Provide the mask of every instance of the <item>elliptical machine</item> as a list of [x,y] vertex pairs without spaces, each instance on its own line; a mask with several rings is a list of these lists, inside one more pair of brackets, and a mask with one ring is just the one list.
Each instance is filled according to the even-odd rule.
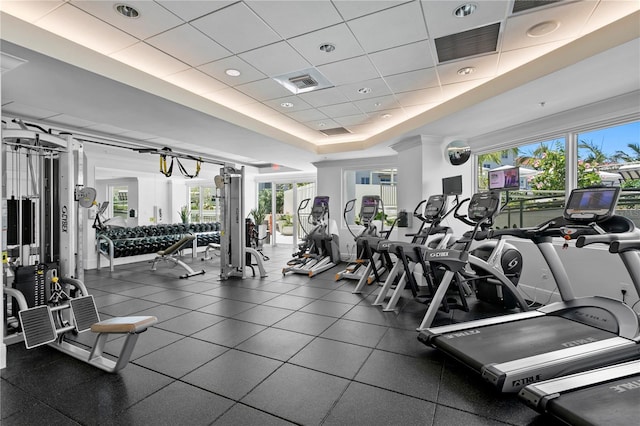
[[[307,221],[313,225],[313,229],[307,233],[305,237],[299,246],[299,252],[292,254],[295,258],[289,261],[286,266],[282,271],[283,275],[289,272],[304,274],[312,277],[331,268],[340,262],[339,245],[339,237],[337,233],[337,224],[331,222],[329,214],[329,196],[316,196],[313,201],[311,213]],[[298,219],[301,224],[301,213],[308,205],[311,199],[304,199],[300,204],[297,211]]]
[[361,198],[360,219],[364,229],[356,236],[348,225],[347,214],[354,209],[356,198],[346,202],[343,215],[348,229],[356,243],[356,260],[352,262],[343,271],[336,273],[335,280],[346,279],[360,280],[365,279],[368,285],[379,280],[382,274],[393,265],[388,251],[377,251],[380,240],[386,240],[393,229],[395,222],[389,230],[384,231],[384,219],[378,231],[374,221],[379,212],[382,212],[384,218],[384,205],[380,197],[376,195],[366,195]]

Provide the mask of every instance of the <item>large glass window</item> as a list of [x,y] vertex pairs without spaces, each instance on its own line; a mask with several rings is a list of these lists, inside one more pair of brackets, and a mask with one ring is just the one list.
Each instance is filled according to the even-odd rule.
[[[390,225],[395,219],[397,215],[397,194],[396,187],[397,169],[393,168],[382,168],[378,169],[356,170],[345,171],[344,176],[345,189],[344,190],[344,202],[352,199],[356,199],[356,203],[354,208],[347,217],[348,224],[355,224],[359,223],[360,202],[363,195],[379,195],[384,205],[384,216],[386,224]],[[382,220],[382,211],[378,218]]]
[[129,217],[128,199],[128,186],[113,186],[112,189],[112,217],[121,217],[125,219]]
[[202,223],[219,222],[220,218],[219,217],[218,201],[215,197],[215,188],[207,186],[194,186],[189,188],[189,217],[191,223]]

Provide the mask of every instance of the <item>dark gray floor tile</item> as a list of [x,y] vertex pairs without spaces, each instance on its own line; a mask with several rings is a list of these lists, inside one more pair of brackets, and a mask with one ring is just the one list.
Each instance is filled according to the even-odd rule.
[[4,419],[16,413],[27,410],[35,405],[39,402],[27,393],[5,380],[3,378],[0,382],[0,418]]
[[278,293],[274,293],[245,288],[234,286],[235,287],[227,286],[223,286],[203,293],[210,295],[223,298],[241,301],[250,303],[259,304],[263,303],[278,296]]
[[182,290],[197,293],[202,293],[211,290],[220,286],[218,282],[211,282],[210,280],[202,282],[192,282],[190,279],[187,284],[181,287]]
[[331,326],[320,335],[321,337],[371,347],[375,347],[388,329],[387,327],[340,319]]
[[353,294],[350,292],[338,290],[335,290],[321,297],[322,300],[324,300],[354,305],[358,304],[364,300],[365,296],[361,294]]
[[245,341],[236,347],[237,349],[280,360],[286,361],[294,355],[310,342],[314,339],[312,336],[274,328],[268,328]]
[[5,378],[21,374],[29,370],[36,370],[55,362],[62,358],[68,358],[64,354],[48,346],[41,346],[31,349],[27,349],[23,343],[17,343],[7,347],[6,368],[0,370],[0,375]]
[[196,309],[204,307],[212,304],[221,300],[220,298],[213,296],[198,294],[190,294],[192,295],[183,298],[167,302],[167,304],[187,309]]
[[331,292],[333,290],[326,288],[320,288],[307,285],[301,285],[301,286],[288,292],[287,294],[290,295],[311,298],[317,299]]
[[389,328],[376,347],[378,349],[416,357],[421,357],[428,356],[443,359],[439,352],[435,349],[427,346],[417,340],[417,334],[415,330],[408,330],[393,328]]
[[437,397],[443,367],[441,362],[425,359],[414,358],[403,355],[374,350],[357,375],[355,380],[411,396],[435,402]]
[[477,426],[503,426],[509,424],[513,424],[513,422],[504,423],[496,420],[480,416],[453,408],[441,405],[437,405],[434,421],[434,425],[443,426],[456,426],[460,425]]
[[186,291],[178,290],[170,289],[172,290],[166,290],[156,293],[151,294],[141,297],[143,299],[154,302],[159,303],[168,303],[178,299],[181,299],[192,295],[192,293]]
[[284,319],[273,325],[273,327],[299,332],[316,336],[320,334],[336,321],[336,318],[301,312],[295,312]]
[[190,310],[167,305],[155,305],[153,307],[136,312],[135,311],[135,315],[146,316],[144,315],[156,316],[159,322],[163,322],[175,317],[182,315],[190,311]]
[[250,323],[233,319],[227,319],[210,327],[193,334],[192,337],[225,346],[232,347],[237,345],[265,329],[265,327],[260,325]]
[[98,308],[99,312],[113,316],[128,316],[138,312],[146,310],[154,307],[158,305],[157,303],[145,300],[139,299],[131,299],[122,302],[104,307]]
[[105,420],[113,418],[128,408],[171,383],[172,379],[161,374],[146,369],[130,363],[117,374],[103,373],[86,383],[66,389],[64,392],[54,392],[47,397],[47,402],[64,414],[84,425],[96,425],[103,424]]
[[2,420],[2,426],[20,426],[44,424],[45,420],[47,426],[77,426],[80,424],[65,416],[54,409],[42,403],[38,402],[28,410],[19,412],[7,418]]
[[536,416],[536,412],[530,409],[519,401],[515,395],[498,393],[495,389],[483,381],[479,375],[466,367],[447,359],[443,373],[437,403],[442,404],[485,417],[514,424],[525,425],[533,421]]
[[261,305],[259,305],[234,316],[234,319],[250,322],[267,326],[270,326],[292,314],[292,311],[284,309]]
[[353,305],[328,301],[324,300],[317,300],[302,308],[300,311],[310,313],[334,317],[338,318],[342,316],[350,310],[353,306]]
[[290,284],[279,282],[271,282],[260,287],[262,291],[267,291],[277,293],[286,293],[299,287],[299,285],[294,284]]
[[[433,403],[398,394],[393,392],[358,383],[352,382],[347,389],[322,425],[432,425],[436,405]],[[456,425],[466,424],[461,422]]]
[[250,407],[237,402],[232,408],[228,411],[213,424],[216,426],[228,426],[249,425],[282,426],[293,425],[295,424]]
[[239,313],[247,310],[258,305],[246,302],[226,299],[222,300],[198,309],[199,311],[226,317],[231,317]]
[[336,341],[321,338],[317,338],[309,344],[288,361],[291,363],[350,379],[354,377],[372,351],[371,349],[364,347]]
[[128,424],[133,425],[208,425],[232,406],[233,401],[181,382],[174,382],[139,403],[128,409],[112,420],[111,424],[118,425]]
[[298,310],[307,305],[315,300],[315,299],[289,295],[290,294],[284,294],[276,297],[264,303],[264,305],[269,306],[277,307],[292,310]]
[[162,322],[155,325],[155,327],[187,336],[213,325],[225,319],[226,318],[214,315],[196,311],[191,311],[184,314]]
[[285,364],[259,385],[241,401],[246,404],[300,424],[319,424],[333,406],[339,396],[347,386],[349,381],[344,379],[293,365]]
[[150,369],[170,376],[175,378],[179,378],[217,357],[229,349],[224,347],[200,340],[187,337],[139,358],[135,360],[135,363]]
[[94,299],[96,306],[99,310],[104,307],[112,305],[121,303],[128,300],[131,300],[131,297],[126,296],[119,294],[110,293],[105,295],[94,297]]
[[122,291],[118,294],[124,295],[130,297],[134,297],[138,298],[152,294],[160,292],[165,291],[165,289],[161,287],[152,286],[146,285],[141,286],[133,288],[128,290]]
[[[183,338],[185,336],[152,327],[147,329],[144,333],[140,334],[130,359],[133,360],[150,353],[160,348],[168,345]],[[112,356],[116,356],[120,353],[125,342],[126,336],[124,336],[107,342],[105,346],[104,351]]]
[[279,361],[239,351],[232,349],[183,377],[181,380],[238,401],[283,364]]

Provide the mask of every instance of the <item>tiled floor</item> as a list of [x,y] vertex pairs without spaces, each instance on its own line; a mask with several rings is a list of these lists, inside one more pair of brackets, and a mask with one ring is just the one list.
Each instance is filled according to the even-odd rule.
[[[334,269],[311,279],[303,275],[282,276],[281,269],[290,257],[290,249],[265,249],[271,258],[266,264],[269,277],[219,282],[217,262],[193,260],[197,269],[205,267],[207,274],[180,281],[181,270],[162,265],[153,273],[148,262],[119,266],[111,273],[106,269],[86,272],[85,283],[95,298],[101,317],[132,315],[157,315],[159,323],[140,336],[130,364],[118,374],[107,374],[45,346],[27,351],[21,343],[8,347],[8,366],[1,373],[2,425],[46,425],[104,424],[123,425],[273,425],[277,424],[332,425],[451,425],[550,424],[550,420],[539,416],[512,396],[499,395],[468,370],[418,342],[416,329],[426,309],[405,298],[399,313],[385,313],[371,304],[379,287],[370,285],[363,296],[350,294],[356,281],[333,281]],[[122,337],[108,342],[107,351],[112,353],[120,348]],[[77,340],[87,342],[90,337],[84,332]]]

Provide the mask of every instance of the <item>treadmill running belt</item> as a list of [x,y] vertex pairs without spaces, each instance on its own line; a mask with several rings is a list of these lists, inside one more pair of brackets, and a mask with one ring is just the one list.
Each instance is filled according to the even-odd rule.
[[572,425],[630,425],[637,424],[640,417],[640,376],[632,376],[563,394],[560,397],[550,400],[546,410],[556,417]]
[[481,367],[487,364],[501,363],[588,343],[616,337],[616,334],[560,317],[554,316],[541,316],[527,319],[445,334],[437,337],[433,341],[433,345],[439,348],[479,372]]

